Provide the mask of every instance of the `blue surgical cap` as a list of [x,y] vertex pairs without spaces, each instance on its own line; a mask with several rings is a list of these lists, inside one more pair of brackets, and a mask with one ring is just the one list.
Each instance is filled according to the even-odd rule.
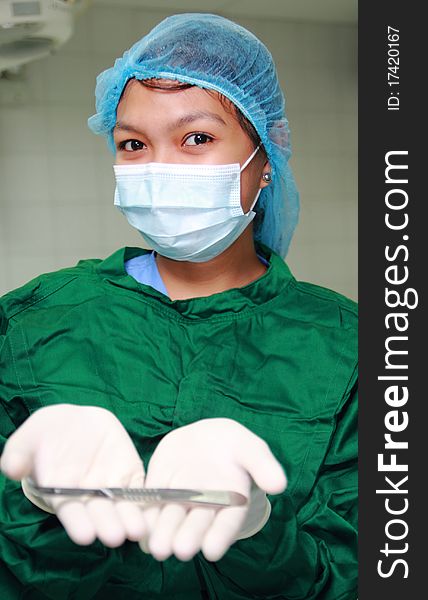
[[170,16],[165,19],[115,61],[115,65],[98,75],[96,86],[96,114],[89,118],[88,125],[93,132],[107,136],[110,149],[115,153],[113,137],[117,107],[126,83],[133,78],[140,80],[155,78],[174,80],[217,91],[229,99],[253,125],[259,136],[266,152],[272,169],[272,182],[262,190],[255,209],[257,216],[254,222],[254,238],[284,257],[287,252],[298,219],[299,207],[299,197],[288,162],[291,152],[288,122],[285,115],[285,102],[271,54],[260,40],[243,27],[221,16],[204,13],[189,13]]

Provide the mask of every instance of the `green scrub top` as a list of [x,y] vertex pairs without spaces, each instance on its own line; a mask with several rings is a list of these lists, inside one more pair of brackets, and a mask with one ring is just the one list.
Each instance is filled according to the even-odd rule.
[[333,291],[295,280],[282,258],[261,244],[256,248],[270,263],[264,275],[248,285],[205,297],[174,301],[147,285],[140,284],[125,272],[124,261],[148,251],[138,248],[122,248],[105,260],[82,260],[74,267],[40,276],[0,299],[0,450],[10,434],[38,408],[57,403],[96,405],[112,411],[127,429],[146,466],[160,439],[172,429],[209,417],[231,417],[267,441],[288,475],[289,485],[283,494],[268,496],[272,506],[270,519],[258,534],[233,544],[221,561],[208,562],[200,552],[188,563],[172,557],[161,563],[143,552],[134,541],[111,550],[98,541],[88,546],[77,546],[68,537],[57,518],[34,506],[23,494],[19,483],[0,476],[0,597],[9,600],[106,600],[168,599],[181,600],[220,599],[355,600],[357,572],[357,446],[356,415],[357,320],[355,303]]

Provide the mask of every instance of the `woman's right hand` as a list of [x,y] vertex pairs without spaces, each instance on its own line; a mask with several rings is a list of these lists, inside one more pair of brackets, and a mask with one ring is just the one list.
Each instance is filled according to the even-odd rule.
[[[8,439],[1,457],[0,467],[5,475],[14,480],[21,480],[29,475],[38,485],[46,487],[143,487],[145,476],[144,466],[132,441],[125,429],[113,413],[100,407],[59,404],[41,408],[31,415]],[[51,498],[47,500],[70,537],[76,544],[88,545],[97,538],[106,546],[117,547],[127,539],[138,542],[145,534],[146,528],[143,511],[136,504],[124,501],[114,502],[105,498],[81,499]]]

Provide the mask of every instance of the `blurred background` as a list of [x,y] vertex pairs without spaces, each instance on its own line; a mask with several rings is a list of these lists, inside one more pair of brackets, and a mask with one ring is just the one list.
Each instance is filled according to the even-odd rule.
[[[231,18],[251,31],[267,45],[275,60],[286,99],[286,111],[291,127],[293,154],[291,162],[301,200],[301,217],[286,260],[297,279],[314,282],[357,300],[357,0],[133,0],[49,0],[51,8],[57,11],[50,26],[54,33],[39,28],[39,40],[27,24],[35,10],[42,16],[42,0],[0,0],[0,295],[19,286],[39,274],[75,264],[81,258],[104,258],[122,246],[144,246],[142,239],[113,205],[114,182],[113,157],[102,138],[93,135],[87,128],[87,118],[95,112],[94,93],[96,76],[162,19],[177,12],[212,12]],[[10,66],[10,53],[18,50],[18,41],[12,37],[26,26],[41,56],[22,66]],[[52,53],[47,47],[50,37],[57,36]]]

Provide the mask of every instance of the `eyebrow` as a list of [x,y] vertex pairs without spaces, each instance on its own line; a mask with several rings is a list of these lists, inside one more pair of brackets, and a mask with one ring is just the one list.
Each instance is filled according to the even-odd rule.
[[[197,120],[202,119],[206,119],[214,121],[226,126],[226,122],[217,114],[206,111],[195,111],[185,115],[181,117],[176,121],[172,123],[168,126],[168,130],[172,130],[179,127],[189,124]],[[144,133],[136,126],[131,123],[127,123],[123,121],[118,120],[115,125],[115,129],[127,131],[131,131],[142,134]]]

